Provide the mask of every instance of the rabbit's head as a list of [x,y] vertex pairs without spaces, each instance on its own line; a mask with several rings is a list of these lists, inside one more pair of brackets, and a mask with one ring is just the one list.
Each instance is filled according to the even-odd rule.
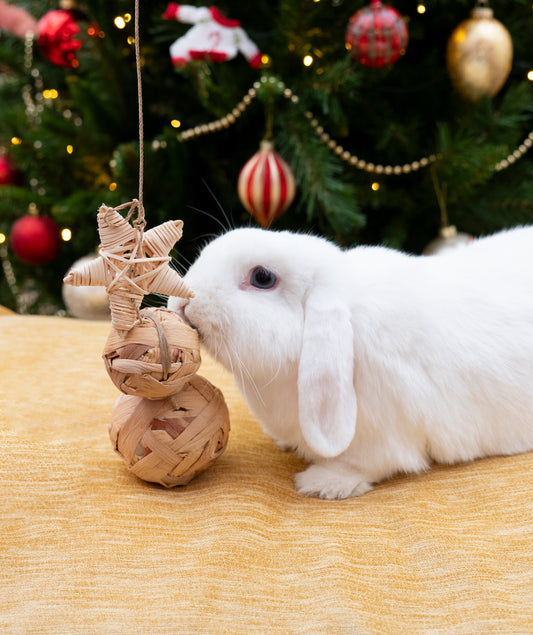
[[337,456],[349,446],[355,432],[356,402],[353,384],[353,335],[349,308],[343,299],[347,273],[343,268],[344,253],[329,241],[309,235],[253,229],[237,229],[223,235],[206,246],[185,277],[195,294],[191,300],[169,299],[169,308],[181,312],[199,332],[201,339],[210,353],[236,375],[248,375],[256,386],[293,376],[297,377],[298,417],[302,435],[312,450],[323,456]]

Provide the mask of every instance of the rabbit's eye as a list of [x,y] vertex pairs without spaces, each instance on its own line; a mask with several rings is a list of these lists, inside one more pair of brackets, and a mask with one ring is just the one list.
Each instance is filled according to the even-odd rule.
[[270,289],[274,287],[277,281],[277,276],[271,271],[261,266],[259,266],[254,268],[251,272],[250,277],[250,284],[255,287],[259,289]]

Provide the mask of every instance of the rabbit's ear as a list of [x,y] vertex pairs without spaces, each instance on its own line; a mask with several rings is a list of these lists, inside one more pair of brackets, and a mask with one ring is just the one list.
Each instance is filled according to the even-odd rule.
[[333,457],[339,455],[349,447],[355,433],[357,409],[357,403],[354,385],[354,364],[353,333],[348,307],[327,290],[316,289],[311,291],[306,301],[302,350],[299,364],[298,382],[299,420],[302,434],[309,447],[323,457]]

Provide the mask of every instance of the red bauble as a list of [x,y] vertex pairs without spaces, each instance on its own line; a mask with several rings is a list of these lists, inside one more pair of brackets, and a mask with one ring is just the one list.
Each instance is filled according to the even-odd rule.
[[[74,37],[82,31],[77,22],[87,20],[86,14],[74,9],[65,10],[60,9],[50,11],[42,17],[38,24],[38,32],[39,36],[38,43],[42,52],[48,60],[57,65],[68,68],[76,68],[79,64],[75,53],[82,47],[82,42]],[[88,35],[96,35],[97,31],[96,25],[90,25]]]
[[8,156],[4,155],[0,155],[0,186],[13,185],[21,185],[23,179],[22,174],[19,170],[15,168]]
[[346,33],[346,46],[350,51],[352,57],[363,64],[370,67],[381,67],[395,62],[404,52],[408,42],[408,32],[405,22],[399,13],[394,8],[382,4],[381,0],[372,0],[371,4],[356,12],[350,19]]
[[12,250],[19,259],[29,264],[38,265],[47,263],[57,255],[60,244],[60,237],[58,228],[52,219],[46,216],[37,216],[28,214],[15,222],[11,230],[10,239]]
[[238,194],[242,203],[249,213],[265,228],[270,226],[272,222],[282,214],[292,202],[296,192],[295,180],[289,165],[273,150],[273,144],[269,141],[263,141],[259,151],[242,167],[238,180]]

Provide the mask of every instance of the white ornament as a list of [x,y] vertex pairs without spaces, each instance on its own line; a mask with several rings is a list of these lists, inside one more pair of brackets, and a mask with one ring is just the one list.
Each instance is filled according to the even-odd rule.
[[[110,316],[109,299],[104,286],[75,287],[64,283],[62,289],[63,300],[67,309],[69,314],[77,318],[89,320],[109,320]],[[77,269],[91,262],[97,258],[97,254],[90,254],[78,260],[73,264],[71,269]]]

